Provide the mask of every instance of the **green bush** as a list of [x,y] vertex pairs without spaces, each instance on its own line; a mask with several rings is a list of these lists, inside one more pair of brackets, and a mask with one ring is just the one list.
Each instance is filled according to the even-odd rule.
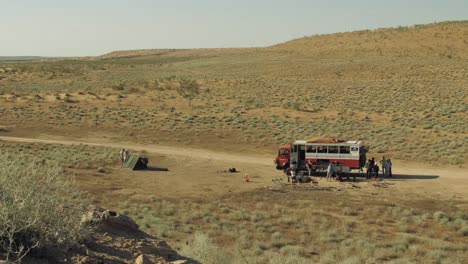
[[9,260],[19,260],[32,249],[38,249],[70,244],[76,239],[79,233],[80,220],[85,210],[81,195],[72,179],[65,176],[57,163],[42,161],[28,157],[5,153],[0,155],[0,252]]

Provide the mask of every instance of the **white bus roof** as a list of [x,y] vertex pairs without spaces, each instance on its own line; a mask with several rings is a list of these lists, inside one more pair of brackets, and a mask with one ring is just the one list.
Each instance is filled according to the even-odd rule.
[[305,140],[298,140],[293,143],[293,144],[304,145],[306,144],[311,145],[346,145],[361,145],[361,141],[348,141],[344,142],[330,143],[307,143],[307,141]]

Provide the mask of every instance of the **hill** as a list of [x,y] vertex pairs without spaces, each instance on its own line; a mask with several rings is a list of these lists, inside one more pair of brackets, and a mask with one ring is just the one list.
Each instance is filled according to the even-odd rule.
[[467,45],[468,41],[466,38],[468,21],[459,21],[455,22],[448,22],[409,26],[411,27],[386,28],[374,30],[369,30],[313,36],[294,40],[270,47],[277,51],[294,51],[300,53],[307,54],[324,55],[336,57],[373,57],[377,56],[408,57],[441,57],[466,59],[468,55]]
[[43,57],[37,56],[0,56],[0,61],[28,61],[32,60],[43,59]]
[[[45,130],[88,126],[93,129],[107,131],[114,130],[115,126],[134,129],[139,134],[160,134],[158,141],[189,144],[212,148],[231,145],[232,140],[242,143],[237,147],[244,149],[253,145],[272,152],[280,144],[314,136],[328,136],[364,140],[375,154],[387,154],[401,159],[462,164],[466,162],[467,144],[467,95],[467,56],[466,34],[468,22],[460,21],[407,27],[354,32],[307,37],[269,47],[241,49],[152,50],[120,51],[93,58],[0,65],[0,75],[3,104],[0,111],[10,111],[14,106],[16,115],[2,115],[2,123],[32,125],[37,120]],[[194,80],[200,87],[191,107],[176,89],[183,79]],[[40,111],[29,112],[31,99],[37,107],[47,106]]]
[[372,56],[427,56],[431,57],[435,56],[464,58],[468,57],[466,34],[467,21],[453,21],[440,23],[426,24],[403,27],[378,29],[309,36],[268,47],[248,48],[214,49],[158,49],[115,51],[95,58],[101,59],[122,58],[131,58],[147,56],[164,56],[205,55],[225,55],[235,53],[247,53],[261,50],[265,51],[270,50],[277,52],[296,52],[302,54],[326,55],[335,57]]

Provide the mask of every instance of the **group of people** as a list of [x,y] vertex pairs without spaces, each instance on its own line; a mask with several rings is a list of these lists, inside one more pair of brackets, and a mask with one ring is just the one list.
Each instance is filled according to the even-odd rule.
[[129,156],[129,152],[128,149],[122,148],[120,151],[120,158],[122,166],[123,166],[125,161],[127,160]]
[[[372,178],[377,179],[379,175],[380,169],[380,168],[376,161],[374,157],[373,157],[367,161],[365,165],[366,171],[366,175],[367,179],[371,179]],[[378,162],[381,164],[382,170],[382,176],[385,177],[392,177],[392,162],[390,159],[386,159],[384,155],[382,158],[383,159]]]
[[[294,183],[295,182],[305,182],[307,179],[304,177],[303,177],[302,173],[298,173],[298,169],[299,169],[296,162],[294,161],[290,164],[289,173],[291,175],[288,175],[288,169],[285,170],[285,172],[288,176],[288,182]],[[309,176],[311,176],[311,174],[309,171]]]
[[[383,177],[392,177],[392,161],[384,156],[378,163],[374,157],[368,159],[365,164],[366,174],[366,178],[369,179],[373,178],[378,179],[380,171]],[[340,169],[340,164],[336,162],[329,162],[326,172],[326,180],[330,182],[335,175],[339,176],[339,180],[341,180],[342,172]],[[285,166],[284,173],[288,175],[288,183],[291,177],[292,180],[298,180],[302,179],[302,174],[298,174],[298,167],[295,161],[293,161],[290,166]],[[313,169],[313,165],[310,161],[306,161],[306,167],[308,171],[308,177],[312,176]]]
[[[340,163],[334,162],[336,163],[330,162],[327,168],[327,172],[326,179],[327,181],[331,181],[332,178],[340,172],[339,167]],[[302,177],[302,175],[298,175],[298,169],[297,165],[295,161],[293,161],[289,169],[291,179],[301,181]],[[313,169],[313,165],[311,161],[306,161],[306,167],[308,171],[308,173],[309,179],[312,175]],[[288,174],[287,172],[289,171],[285,170],[285,173]],[[288,178],[288,183],[290,180],[288,176]]]

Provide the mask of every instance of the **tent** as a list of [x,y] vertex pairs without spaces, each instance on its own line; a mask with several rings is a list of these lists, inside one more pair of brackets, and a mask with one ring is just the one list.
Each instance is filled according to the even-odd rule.
[[148,159],[140,157],[140,155],[136,154],[131,154],[124,163],[124,167],[133,170],[142,170],[147,168]]

